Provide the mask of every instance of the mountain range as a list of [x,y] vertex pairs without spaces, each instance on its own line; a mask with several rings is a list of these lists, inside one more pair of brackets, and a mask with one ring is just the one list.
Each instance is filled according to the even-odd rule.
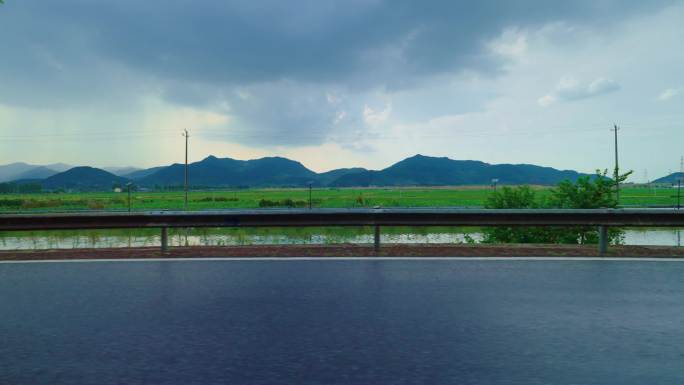
[[[584,174],[571,170],[561,170],[529,164],[492,164],[471,160],[455,160],[444,157],[435,157],[415,155],[381,170],[369,170],[362,168],[346,168],[317,173],[296,161],[280,157],[268,157],[251,160],[240,160],[210,156],[200,161],[189,164],[189,183],[193,188],[301,187],[310,184],[319,187],[419,186],[486,185],[495,180],[500,184],[509,185],[526,184],[553,185],[563,180],[575,180]],[[145,169],[125,168],[110,168],[106,170],[90,167],[72,167],[61,164],[42,166],[34,166],[24,163],[14,163],[0,167],[0,181],[14,180],[20,183],[40,183],[45,190],[65,189],[70,190],[107,190],[131,182],[140,187],[153,188],[182,186],[184,182],[185,167],[182,163]]]
[[67,170],[73,167],[69,165],[61,163],[58,163],[46,165],[34,165],[20,162],[4,165],[0,165],[0,182],[4,182],[16,180],[29,179],[42,179]]
[[499,184],[527,184],[550,185],[555,184],[565,179],[575,180],[583,174],[570,170],[559,170],[547,167],[525,164],[502,164],[494,165],[479,161],[465,160],[466,161],[453,160],[445,157],[439,158],[417,155],[401,161],[385,169],[378,171],[367,170],[360,172],[343,175],[331,183],[332,186],[344,187],[357,186],[379,186],[424,185],[436,186],[445,185],[479,185],[490,184],[495,178]]
[[[224,187],[301,187],[310,184],[320,187],[415,186],[476,185],[490,184],[493,178],[501,184],[530,184],[551,185],[565,179],[575,180],[583,174],[570,170],[562,170],[526,164],[502,164],[494,165],[479,161],[451,159],[416,155],[381,170],[369,170],[362,168],[346,168],[317,173],[296,161],[280,157],[268,157],[251,160],[240,160],[211,156],[188,165],[190,186],[211,188]],[[15,180],[21,183],[40,183],[45,190],[63,189],[74,190],[106,190],[132,182],[138,186],[151,188],[183,185],[185,169],[184,164],[175,164],[147,169],[119,168],[100,169],[91,167],[71,167],[64,165],[34,166],[23,163],[0,166],[0,179],[5,180]]]

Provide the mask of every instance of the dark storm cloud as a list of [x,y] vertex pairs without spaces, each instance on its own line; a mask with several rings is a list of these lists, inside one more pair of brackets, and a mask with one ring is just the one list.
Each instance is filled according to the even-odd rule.
[[[164,76],[203,81],[237,83],[278,80],[284,78],[303,81],[324,82],[350,81],[358,78],[366,85],[383,85],[403,82],[403,78],[469,68],[491,68],[494,64],[481,50],[485,40],[496,37],[506,25],[525,25],[555,20],[592,21],[619,18],[630,12],[648,7],[640,1],[631,6],[622,1],[603,2],[594,0],[565,2],[549,1],[475,1],[471,2],[443,1],[394,1],[390,2],[309,0],[298,2],[178,2],[135,1],[128,7],[122,6],[92,28],[102,34],[98,44],[105,54],[129,65]],[[89,17],[96,21],[102,13],[98,6]],[[367,72],[372,73],[372,77],[359,76]]]
[[[16,0],[2,8],[3,36],[11,36],[20,43],[47,47],[69,55],[68,65],[98,55],[158,77],[213,82],[244,83],[282,79],[337,82],[352,78],[359,72],[376,71],[369,64],[401,68],[387,71],[398,77],[457,70],[464,67],[487,65],[482,49],[483,42],[498,35],[504,27],[514,25],[523,26],[557,20],[603,23],[667,3],[663,1],[606,1],[586,0],[561,2],[540,0],[502,1],[337,1],[315,0],[291,1],[264,1],[94,0],[64,0],[60,1]],[[374,78],[376,83],[399,81],[380,76]],[[386,61],[382,53],[386,51],[398,54]]]
[[[573,1],[524,0],[432,1],[328,0],[268,1],[92,0],[9,0],[0,10],[0,50],[3,54],[0,77],[0,103],[39,106],[56,106],[95,100],[116,104],[148,92],[156,92],[173,103],[204,106],[226,103],[244,130],[256,130],[253,137],[274,138],[279,134],[292,142],[320,142],[326,135],[307,135],[311,131],[325,131],[339,111],[325,103],[325,90],[306,91],[303,95],[266,90],[250,102],[235,96],[234,88],[283,81],[312,85],[342,85],[355,91],[376,87],[396,88],[417,87],[424,77],[467,70],[495,73],[502,64],[485,50],[486,42],[498,36],[505,27],[533,27],[548,22],[559,21],[595,25],[609,25],[630,15],[662,7],[672,1],[577,0]],[[265,112],[263,103],[279,106]],[[318,102],[311,102],[312,95],[318,95]]]

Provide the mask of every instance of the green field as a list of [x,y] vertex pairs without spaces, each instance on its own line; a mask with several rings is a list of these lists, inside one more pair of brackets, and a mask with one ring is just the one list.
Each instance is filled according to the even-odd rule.
[[[394,207],[481,207],[492,192],[492,188],[470,187],[457,187],[453,188],[385,188],[363,189],[313,189],[312,194],[313,207],[325,208]],[[0,212],[72,211],[89,210],[128,210],[128,198],[126,193],[105,192],[107,193],[52,193],[30,194],[0,194]],[[191,191],[189,195],[188,210],[194,210],[252,208],[275,207],[308,207],[309,191],[305,189],[248,189],[227,191]],[[637,206],[672,206],[677,204],[677,190],[669,188],[652,189],[631,187],[622,189],[621,204],[626,207]],[[183,192],[134,192],[131,196],[131,210],[178,210],[183,209],[184,196]],[[537,195],[542,196],[550,194],[549,188],[537,188]]]

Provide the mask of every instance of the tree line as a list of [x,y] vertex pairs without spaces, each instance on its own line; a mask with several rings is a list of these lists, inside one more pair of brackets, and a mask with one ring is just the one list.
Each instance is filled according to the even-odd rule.
[[43,190],[41,184],[37,183],[19,183],[8,182],[4,183],[0,183],[0,194],[12,194],[35,193],[41,193]]

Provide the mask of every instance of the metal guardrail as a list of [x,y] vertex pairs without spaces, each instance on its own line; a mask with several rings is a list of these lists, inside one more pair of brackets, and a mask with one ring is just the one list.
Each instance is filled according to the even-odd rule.
[[306,227],[329,226],[373,226],[375,230],[375,248],[380,248],[380,226],[598,226],[600,238],[599,248],[602,254],[607,250],[607,228],[611,226],[620,227],[667,227],[684,226],[684,211],[673,209],[625,209],[557,210],[423,209],[268,209],[264,210],[178,211],[64,213],[44,214],[18,214],[0,215],[0,231],[82,229],[145,228],[162,228],[162,250],[166,251],[168,247],[168,228],[209,227],[284,227],[293,226]]

